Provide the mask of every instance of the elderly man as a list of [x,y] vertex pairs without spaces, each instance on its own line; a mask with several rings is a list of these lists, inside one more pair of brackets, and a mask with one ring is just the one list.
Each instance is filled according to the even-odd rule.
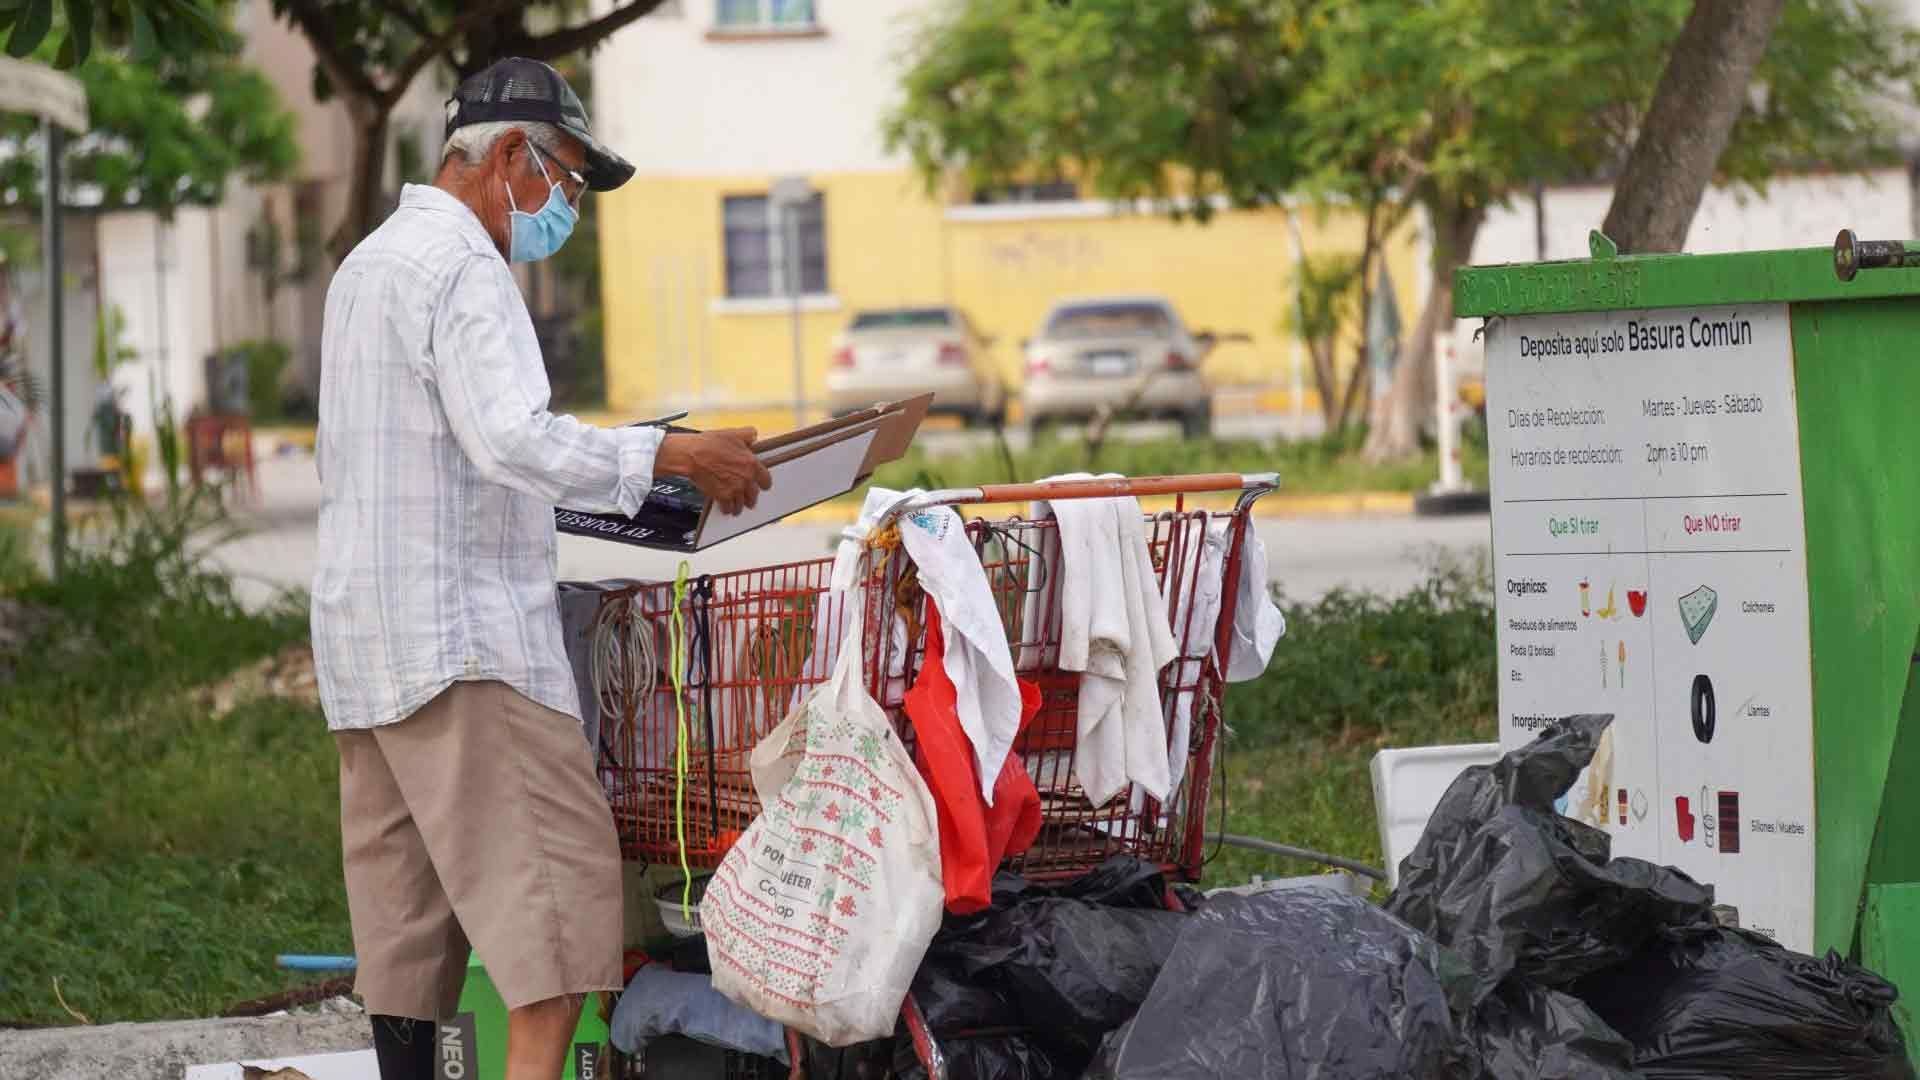
[[454,1012],[472,947],[509,1008],[509,1080],[557,1078],[586,993],[620,988],[623,903],[616,832],[583,733],[556,602],[554,506],[635,513],[658,473],[687,476],[725,511],[752,505],[771,480],[751,449],[751,430],[666,435],[657,427],[596,428],[552,412],[539,346],[508,263],[549,257],[569,236],[583,192],[622,185],[634,168],[594,140],[578,98],[550,66],[509,58],[466,80],[449,103],[444,160],[433,186],[405,186],[397,210],[344,260],[328,289],[317,453],[323,498],[312,625],[323,706],[339,747],[344,869],[358,966],[357,988],[374,1020],[376,1051],[385,1080],[433,1076],[434,1021]]

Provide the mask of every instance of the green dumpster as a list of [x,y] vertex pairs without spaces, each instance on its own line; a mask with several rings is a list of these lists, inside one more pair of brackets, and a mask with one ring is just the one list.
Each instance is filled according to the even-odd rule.
[[1464,268],[1455,279],[1455,313],[1484,320],[1502,745],[1522,744],[1549,718],[1590,711],[1617,715],[1608,742],[1570,793],[1563,812],[1609,830],[1616,852],[1674,865],[1714,887],[1728,915],[1798,951],[1852,954],[1920,998],[1920,696],[1912,679],[1920,638],[1920,279],[1903,244],[1856,244],[1844,232],[1836,247],[1715,255],[1615,256],[1599,235],[1592,260]]

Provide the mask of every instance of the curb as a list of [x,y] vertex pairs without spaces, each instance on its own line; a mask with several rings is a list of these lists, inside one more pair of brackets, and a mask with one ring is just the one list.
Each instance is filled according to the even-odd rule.
[[1478,491],[1468,490],[1453,492],[1424,494],[1416,497],[1414,507],[1415,516],[1428,517],[1485,514],[1490,513],[1490,492],[1483,490]]

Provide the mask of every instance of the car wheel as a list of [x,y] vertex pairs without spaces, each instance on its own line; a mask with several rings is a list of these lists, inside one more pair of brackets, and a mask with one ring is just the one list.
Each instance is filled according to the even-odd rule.
[[1210,436],[1212,432],[1211,406],[1202,404],[1191,408],[1182,413],[1179,419],[1183,438],[1188,439],[1202,438]]

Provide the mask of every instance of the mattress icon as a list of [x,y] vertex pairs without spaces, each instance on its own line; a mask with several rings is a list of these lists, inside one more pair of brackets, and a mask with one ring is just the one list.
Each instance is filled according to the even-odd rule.
[[1691,643],[1697,645],[1707,630],[1717,610],[1717,593],[1709,587],[1703,586],[1679,597],[1678,604],[1681,619]]

